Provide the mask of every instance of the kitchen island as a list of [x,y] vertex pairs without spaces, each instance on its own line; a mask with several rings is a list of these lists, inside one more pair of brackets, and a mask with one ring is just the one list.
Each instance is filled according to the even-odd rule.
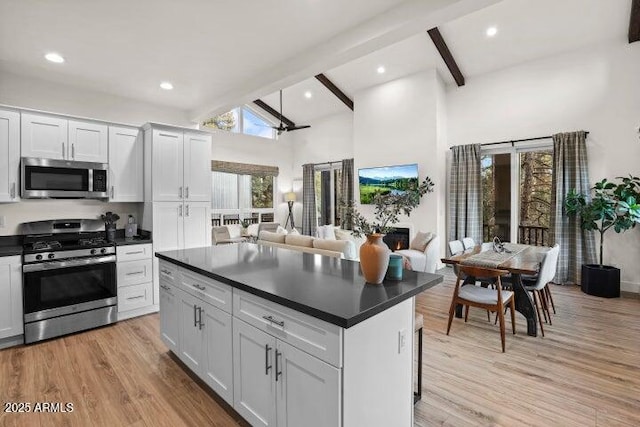
[[414,296],[441,282],[440,275],[405,271],[402,281],[386,281],[381,285],[366,284],[357,262],[248,243],[155,253],[160,263],[160,313],[162,338],[172,352],[252,425],[273,426],[411,426],[413,421],[413,393],[412,389]]

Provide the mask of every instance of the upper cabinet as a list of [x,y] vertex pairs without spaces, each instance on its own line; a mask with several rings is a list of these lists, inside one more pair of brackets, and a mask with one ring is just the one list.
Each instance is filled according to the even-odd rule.
[[147,160],[145,167],[145,180],[149,193],[144,195],[146,200],[155,202],[162,201],[211,202],[211,136],[204,132],[183,130],[178,128],[158,127],[148,124],[145,128],[145,156]]
[[69,120],[68,126],[69,136],[69,148],[68,159],[87,162],[108,163],[108,133],[106,125],[88,122]]
[[19,200],[19,187],[20,143],[20,115],[17,111],[4,110],[0,110],[0,202],[15,202]]
[[143,138],[142,131],[137,128],[119,127],[109,126],[109,201],[114,202],[144,202],[143,172]]
[[68,120],[66,119],[53,116],[29,113],[23,113],[21,123],[21,149],[22,157],[30,157],[54,159],[58,159],[62,160],[67,159],[68,147]]
[[30,157],[81,161],[101,163],[108,163],[108,134],[106,125],[92,122],[71,120],[64,118],[45,114],[23,113],[21,123],[22,134],[21,141],[21,157]]

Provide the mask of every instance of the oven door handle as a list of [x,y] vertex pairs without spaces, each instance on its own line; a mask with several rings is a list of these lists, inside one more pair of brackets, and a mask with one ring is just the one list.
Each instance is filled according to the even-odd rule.
[[92,258],[75,259],[60,261],[53,261],[31,264],[27,264],[23,266],[23,273],[35,272],[48,270],[68,268],[89,265],[109,263],[113,263],[117,260],[115,255]]

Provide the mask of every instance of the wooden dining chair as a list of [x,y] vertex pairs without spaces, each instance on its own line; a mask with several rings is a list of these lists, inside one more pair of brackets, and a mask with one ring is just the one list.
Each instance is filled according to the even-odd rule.
[[[515,318],[515,309],[514,296],[513,292],[502,288],[501,277],[510,273],[506,270],[495,269],[464,265],[459,265],[460,274],[458,276],[449,312],[449,316],[447,330],[449,336],[456,305],[460,304],[465,306],[465,323],[467,322],[469,309],[470,306],[481,308],[491,312],[496,312],[499,320],[502,352],[505,352],[505,334],[504,307],[509,306],[511,313],[512,332],[516,335]],[[472,285],[461,286],[464,276],[481,277],[495,279],[495,289],[488,288]]]
[[[548,290],[548,285],[553,279],[556,273],[560,246],[557,244],[546,253],[537,276],[537,280],[533,283],[524,281],[524,286],[527,291],[532,292],[534,304],[535,305],[542,335],[544,338],[544,330],[542,322],[541,310],[543,310],[545,320],[551,325],[551,317],[547,297],[551,293]],[[554,311],[555,314],[555,307],[553,307]]]

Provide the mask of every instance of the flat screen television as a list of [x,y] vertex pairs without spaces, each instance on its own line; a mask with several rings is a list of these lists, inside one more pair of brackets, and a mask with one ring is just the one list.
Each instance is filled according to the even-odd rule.
[[401,194],[409,190],[415,189],[419,186],[418,168],[418,164],[409,164],[405,165],[400,165],[359,169],[358,174],[360,197],[360,204],[373,204],[374,197],[377,193],[384,194]]

